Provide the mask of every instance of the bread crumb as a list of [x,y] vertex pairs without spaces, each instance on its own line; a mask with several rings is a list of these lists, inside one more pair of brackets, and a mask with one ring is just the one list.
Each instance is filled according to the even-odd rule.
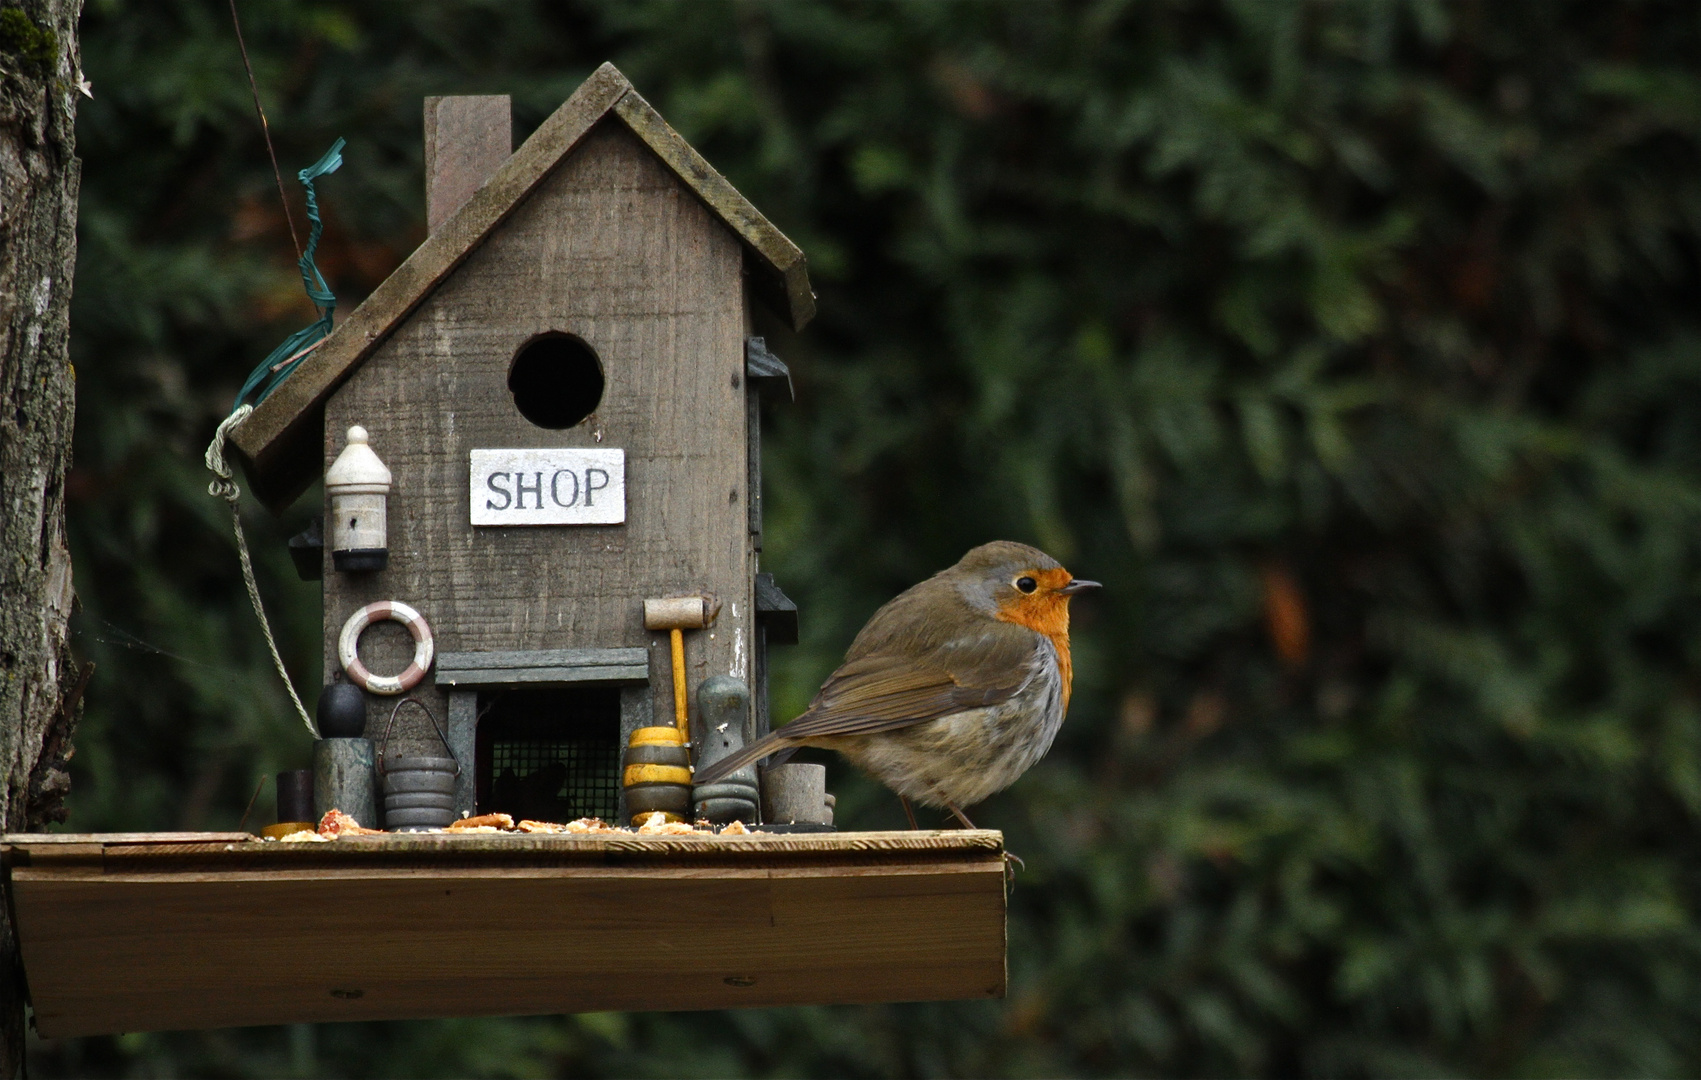
[[558,823],[541,821],[530,819],[524,819],[517,823],[516,830],[523,833],[552,834],[568,832],[570,827]]
[[579,819],[566,825],[564,831],[574,834],[597,833],[610,833],[619,831],[598,818],[589,817]]
[[641,835],[692,835],[697,833],[696,827],[681,821],[668,821],[665,813],[658,811],[651,813],[646,820],[636,831]]
[[322,838],[333,839],[343,835],[381,835],[383,830],[366,828],[360,825],[356,819],[338,809],[333,808],[327,812],[318,824],[317,832]]
[[513,818],[505,813],[494,813],[459,819],[448,826],[449,831],[456,832],[479,831],[495,831],[512,830],[515,826]]

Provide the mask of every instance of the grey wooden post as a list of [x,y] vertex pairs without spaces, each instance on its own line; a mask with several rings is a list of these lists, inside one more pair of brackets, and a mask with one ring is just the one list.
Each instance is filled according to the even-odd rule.
[[314,783],[314,814],[321,819],[330,809],[337,809],[353,818],[363,827],[379,829],[376,794],[375,751],[373,741],[363,738],[332,738],[316,740],[313,749]]
[[453,689],[449,694],[448,746],[460,769],[455,787],[455,809],[457,817],[468,816],[476,813],[476,733],[478,692],[471,689]]
[[832,825],[832,810],[827,803],[824,765],[804,763],[787,763],[762,770],[763,822],[771,824],[799,824]]

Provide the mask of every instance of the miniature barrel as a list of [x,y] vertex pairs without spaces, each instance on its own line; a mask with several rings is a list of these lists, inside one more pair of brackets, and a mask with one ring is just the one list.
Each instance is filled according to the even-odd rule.
[[328,738],[315,741],[313,752],[313,810],[316,821],[333,808],[353,817],[362,827],[377,827],[378,818],[375,794],[375,755],[373,741],[363,738]]
[[691,770],[688,750],[682,733],[673,727],[647,727],[634,730],[622,758],[622,782],[632,823],[641,824],[654,812],[662,812],[669,821],[686,821],[692,808]]
[[447,827],[456,819],[455,790],[457,763],[453,758],[397,755],[384,758],[383,781],[385,828],[394,831],[420,831]]
[[[705,767],[742,749],[744,745],[744,730],[750,707],[750,693],[743,681],[725,674],[704,679],[698,690],[699,722],[695,729],[699,765]],[[714,784],[693,786],[694,816],[719,825],[735,821],[756,824],[758,789],[755,767],[751,765]]]

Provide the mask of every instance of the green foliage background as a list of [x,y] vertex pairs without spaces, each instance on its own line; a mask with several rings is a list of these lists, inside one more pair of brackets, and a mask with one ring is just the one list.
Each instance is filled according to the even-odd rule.
[[[804,643],[778,658],[777,712],[799,709],[877,604],[987,538],[1034,541],[1108,588],[1077,606],[1077,690],[1070,722],[1047,761],[976,814],[1028,861],[1012,896],[1006,1002],[259,1029],[34,1044],[33,1075],[1693,1075],[1701,1069],[1701,15],[1688,2],[1233,2],[296,3],[240,5],[283,166],[292,174],[345,134],[348,166],[319,185],[331,219],[323,264],[347,311],[423,237],[419,99],[428,93],[511,93],[521,138],[606,58],[809,254],[822,314],[801,336],[765,328],[796,374],[800,402],[768,418],[766,565],[802,607]],[[95,97],[79,113],[85,168],[73,335],[80,403],[73,491],[79,649],[99,664],[80,737],[70,828],[234,827],[259,775],[304,762],[306,751],[242,593],[223,505],[205,494],[200,455],[243,374],[309,317],[223,2],[89,0],[82,46]],[[282,547],[313,499],[281,522],[253,513],[263,586],[299,684],[319,679],[317,587],[294,580]],[[834,773],[843,820],[866,828],[897,824],[896,802],[854,775]]]

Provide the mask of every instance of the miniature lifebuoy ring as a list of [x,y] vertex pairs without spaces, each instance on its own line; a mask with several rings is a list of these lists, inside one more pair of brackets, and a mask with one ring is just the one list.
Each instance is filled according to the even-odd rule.
[[[341,631],[338,647],[339,661],[351,681],[368,692],[379,695],[397,695],[407,692],[421,681],[433,662],[434,644],[431,628],[422,615],[412,607],[399,601],[378,601],[360,608],[347,621]],[[415,643],[414,657],[408,667],[396,676],[374,676],[359,659],[357,648],[360,635],[372,622],[394,620],[406,626]]]

